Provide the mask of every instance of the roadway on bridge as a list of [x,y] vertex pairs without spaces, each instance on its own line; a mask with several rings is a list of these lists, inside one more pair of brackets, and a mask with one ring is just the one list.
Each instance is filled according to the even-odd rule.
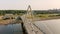
[[21,16],[22,19],[25,27],[27,31],[28,34],[43,34],[34,24],[33,26],[32,20],[25,17],[25,15]]

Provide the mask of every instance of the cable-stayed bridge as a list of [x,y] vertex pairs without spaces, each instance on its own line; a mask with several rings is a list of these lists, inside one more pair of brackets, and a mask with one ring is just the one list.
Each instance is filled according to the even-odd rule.
[[34,26],[34,21],[33,17],[34,19],[33,15],[32,10],[30,5],[29,5],[27,10],[27,14],[25,14],[22,16],[21,17],[25,28],[27,33],[30,34],[43,34],[39,28],[35,25]]

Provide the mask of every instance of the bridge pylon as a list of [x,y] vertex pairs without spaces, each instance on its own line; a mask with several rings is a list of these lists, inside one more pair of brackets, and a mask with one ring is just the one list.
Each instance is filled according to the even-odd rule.
[[27,18],[33,19],[31,18],[33,18],[33,14],[30,4],[27,9]]

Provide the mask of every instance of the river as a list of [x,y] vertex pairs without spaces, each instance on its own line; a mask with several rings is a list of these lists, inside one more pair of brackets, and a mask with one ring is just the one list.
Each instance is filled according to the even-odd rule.
[[23,33],[22,29],[21,24],[10,24],[8,25],[0,25],[0,34],[23,34]]
[[54,20],[49,20],[39,21],[35,21],[34,24],[39,28],[40,28],[41,31],[45,34],[60,34],[60,19],[52,19]]

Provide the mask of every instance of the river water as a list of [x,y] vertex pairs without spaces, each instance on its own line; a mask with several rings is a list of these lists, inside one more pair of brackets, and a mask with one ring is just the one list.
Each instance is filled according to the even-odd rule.
[[0,34],[23,34],[21,24],[10,24],[8,25],[0,25]]
[[60,19],[54,19],[52,20],[48,20],[40,21],[36,21],[34,22],[36,26],[40,28],[41,31],[45,34],[60,34]]

